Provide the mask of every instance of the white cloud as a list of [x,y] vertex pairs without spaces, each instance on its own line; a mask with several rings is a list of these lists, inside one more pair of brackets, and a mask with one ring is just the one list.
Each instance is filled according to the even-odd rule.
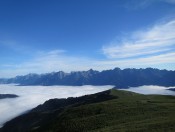
[[113,43],[102,47],[103,54],[107,57],[103,59],[90,58],[82,56],[76,56],[68,55],[68,51],[57,49],[59,50],[54,50],[46,52],[41,51],[38,53],[33,53],[33,58],[29,60],[29,59],[21,63],[15,64],[11,63],[7,64],[0,64],[0,78],[5,77],[13,77],[17,75],[24,75],[30,73],[44,73],[56,71],[60,71],[61,70],[66,72],[88,70],[92,68],[99,71],[107,69],[113,69],[114,67],[127,68],[142,68],[151,67],[155,68],[175,70],[175,19],[167,22],[157,24],[152,27],[132,33],[131,35],[125,36],[121,43]]
[[57,71],[63,70],[63,71],[67,72],[81,70],[87,70],[93,67],[93,60],[85,57],[81,57],[71,56],[65,55],[66,51],[62,50],[52,50],[54,51],[44,52],[39,52],[35,57],[30,60],[26,60],[25,62],[17,64],[10,64],[0,65],[1,69],[0,70],[0,77],[13,77],[17,75],[24,75],[30,73],[43,73]]
[[18,98],[8,99],[1,99],[0,102],[0,116],[1,114],[0,122],[0,126],[1,128],[2,124],[11,119],[25,112],[26,111],[31,109],[35,107],[40,104],[44,103],[45,101],[50,99],[53,98],[66,98],[71,96],[72,97],[76,97],[84,95],[96,93],[102,91],[107,90],[113,87],[114,86],[92,86],[88,85],[84,86],[75,86],[77,87],[71,86],[23,86],[5,85],[0,85],[0,93],[3,94],[15,94],[20,96]]
[[12,52],[20,53],[27,54],[31,53],[32,49],[33,50],[29,45],[27,46],[28,45],[23,45],[23,44],[18,42],[14,40],[0,40],[0,46],[2,46],[6,48],[7,48]]
[[[168,90],[166,90],[170,88],[169,87],[165,87],[152,85],[148,86],[149,85],[146,86],[132,87],[128,89],[121,89],[123,90],[130,91],[142,94],[148,94],[148,95],[152,94],[156,95],[154,94],[165,95],[171,95],[175,96],[175,92]],[[174,88],[173,86],[172,88]]]
[[127,2],[126,2],[124,6],[126,8],[130,10],[144,9],[150,6],[151,5],[160,3],[164,3],[165,5],[165,3],[174,5],[175,4],[175,0],[131,0]]
[[143,58],[129,59],[122,60],[108,59],[100,60],[87,58],[83,57],[82,58],[78,57],[75,57],[67,56],[63,54],[47,54],[38,56],[32,60],[28,61],[28,60],[24,63],[23,63],[16,65],[9,65],[3,66],[7,68],[0,69],[0,77],[13,77],[19,75],[24,75],[30,73],[44,73],[56,71],[60,71],[61,70],[66,72],[88,70],[92,68],[99,71],[108,69],[112,69],[116,67],[125,68],[144,68],[149,67],[174,70],[175,64],[175,53],[168,53],[155,56],[151,56]]
[[171,4],[175,4],[175,0],[161,0],[164,2],[170,3]]
[[175,20],[173,20],[166,23],[156,25],[151,28],[141,31],[134,32],[134,33],[127,37],[131,39],[121,41],[121,44],[117,43],[118,44],[114,44],[107,46],[103,46],[102,50],[105,55],[109,58],[113,59],[126,58],[135,57],[152,56],[162,54],[166,52],[169,52],[175,49],[175,30],[172,29],[175,29]]
[[147,7],[155,1],[153,0],[132,0],[130,1],[126,3],[125,3],[124,7],[128,9],[133,9],[131,10],[135,9],[134,10],[138,9],[142,9]]

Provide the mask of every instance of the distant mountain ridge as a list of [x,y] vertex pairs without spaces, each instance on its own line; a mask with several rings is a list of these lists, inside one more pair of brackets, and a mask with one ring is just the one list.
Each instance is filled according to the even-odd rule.
[[87,71],[80,71],[68,73],[62,72],[64,71],[55,72],[44,74],[30,74],[22,76],[17,76],[13,78],[5,79],[0,79],[0,83],[2,84],[17,83],[21,85],[42,85],[46,86],[53,85],[67,85],[71,86],[92,85],[114,85],[118,88],[122,88],[135,87],[143,85],[148,85],[169,86],[175,86],[175,71],[161,70],[152,68],[140,69],[131,69],[129,68],[121,70],[120,68],[116,68],[111,70],[105,70],[100,72],[91,69]]

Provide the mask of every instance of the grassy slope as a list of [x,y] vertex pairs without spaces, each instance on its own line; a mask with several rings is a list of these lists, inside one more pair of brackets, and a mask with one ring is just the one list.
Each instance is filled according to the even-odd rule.
[[[43,112],[39,114],[40,116],[47,115],[47,122],[43,125],[41,122],[39,125],[35,125],[29,128],[31,131],[54,132],[58,131],[62,132],[67,131],[73,132],[75,131],[79,132],[86,131],[90,131],[94,132],[99,131],[103,132],[130,131],[175,131],[175,97],[171,96],[149,95],[143,95],[137,94],[130,92],[115,90],[111,90],[104,96],[115,96],[115,98],[105,101],[93,103],[86,103],[87,101],[80,105],[71,106],[65,107],[65,109],[60,112],[57,110],[51,110]],[[28,116],[31,118],[31,113],[27,116],[25,116],[25,119],[19,120],[24,122],[28,121]],[[99,96],[94,95],[87,98],[93,98],[93,100],[98,100]],[[33,117],[37,117],[39,115],[36,113],[34,114],[38,115]],[[20,127],[17,122],[16,126]],[[38,117],[35,121],[39,118],[41,119],[43,118]]]

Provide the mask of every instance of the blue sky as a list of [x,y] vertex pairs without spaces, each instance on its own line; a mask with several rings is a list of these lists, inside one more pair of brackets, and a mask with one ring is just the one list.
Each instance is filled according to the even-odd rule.
[[0,0],[0,77],[12,77],[18,75],[23,75],[29,73],[43,73],[62,70],[68,72],[72,71],[85,70],[92,68],[96,70],[113,69],[114,67],[127,68],[143,68],[150,67],[162,69],[175,70],[175,0],[14,0]]

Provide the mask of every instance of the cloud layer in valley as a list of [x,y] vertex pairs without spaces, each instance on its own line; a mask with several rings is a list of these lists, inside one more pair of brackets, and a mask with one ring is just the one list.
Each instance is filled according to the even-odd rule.
[[[16,98],[2,99],[0,101],[0,116],[1,114],[0,123],[0,127],[7,121],[35,107],[40,104],[44,103],[45,101],[50,99],[53,98],[59,98],[76,97],[84,95],[91,94],[106,90],[107,90],[114,87],[112,86],[92,86],[88,85],[82,86],[16,86],[12,84],[8,85],[0,85],[0,94],[15,94],[20,96]],[[142,86],[140,87],[135,87],[128,89],[122,89],[125,90],[131,91],[143,94],[154,94],[171,95],[175,95],[175,91],[165,90],[169,88],[165,87],[155,86]]]
[[121,89],[123,90],[130,91],[142,94],[147,94],[145,95],[150,94],[166,95],[171,95],[175,96],[175,92],[170,90],[166,90],[170,88],[175,88],[175,87],[167,87],[159,86],[151,85],[149,86],[143,86],[135,87],[131,87],[128,89]]
[[1,114],[0,122],[0,126],[7,121],[17,116],[22,113],[35,107],[40,104],[44,103],[45,101],[50,99],[53,98],[59,98],[76,97],[84,95],[96,93],[102,91],[107,90],[113,87],[113,86],[67,86],[24,86],[6,85],[0,85],[0,94],[15,94],[20,96],[16,98],[5,99],[1,99],[0,102],[0,116]]

